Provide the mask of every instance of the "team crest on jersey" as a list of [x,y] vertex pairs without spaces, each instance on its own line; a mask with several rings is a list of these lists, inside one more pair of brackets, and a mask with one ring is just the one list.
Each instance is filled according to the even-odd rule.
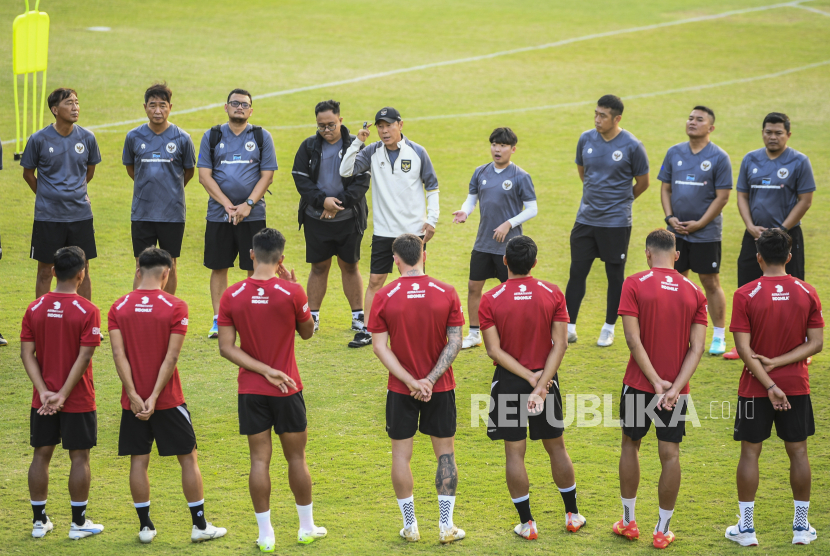
[[778,178],[782,179],[786,179],[789,175],[789,172],[787,168],[780,168],[777,173]]
[[513,185],[512,181],[510,180],[505,180],[502,184],[502,186],[503,190],[508,191],[512,189]]
[[172,154],[176,152],[177,148],[175,144],[176,143],[171,142],[166,145],[166,151],[170,154]]
[[710,170],[712,165],[710,161],[706,160],[701,163],[700,168],[702,171],[706,171]]
[[85,147],[83,143],[76,143],[75,148],[76,153],[81,154],[85,152]]
[[249,152],[251,152],[255,149],[256,145],[255,142],[251,141],[247,141],[245,145],[245,149]]
[[413,282],[411,290],[407,292],[407,299],[424,298],[426,292],[420,289],[420,284]]
[[617,150],[612,154],[612,159],[615,161],[619,161],[621,160],[623,156],[621,151]]
[[401,163],[401,170],[404,172],[408,172],[410,171],[412,166],[411,161],[412,160],[402,160]]

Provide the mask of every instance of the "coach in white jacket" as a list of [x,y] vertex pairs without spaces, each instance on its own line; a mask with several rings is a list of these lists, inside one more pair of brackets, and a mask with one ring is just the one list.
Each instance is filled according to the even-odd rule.
[[[434,234],[439,215],[439,189],[437,177],[429,157],[425,149],[402,135],[403,124],[399,112],[391,107],[385,107],[376,114],[375,123],[380,140],[361,149],[369,135],[371,124],[360,131],[343,158],[340,167],[340,176],[347,177],[370,170],[372,178],[372,211],[374,224],[369,282],[364,301],[364,314],[368,319],[374,294],[383,287],[387,276],[393,269],[392,244],[395,238],[404,233],[414,233],[428,243]],[[364,322],[363,330],[356,334],[349,347],[359,347],[371,344],[371,334],[366,330]]]

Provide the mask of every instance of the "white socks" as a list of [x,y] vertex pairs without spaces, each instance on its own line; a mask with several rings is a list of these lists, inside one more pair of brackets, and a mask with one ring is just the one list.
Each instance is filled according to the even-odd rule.
[[567,326],[568,335],[569,334],[575,334],[576,332],[576,324],[572,324],[568,323]]
[[259,529],[259,540],[263,542],[267,539],[275,539],[274,531],[270,519],[271,511],[270,510],[260,513],[255,513],[256,518]]
[[453,527],[453,513],[456,496],[450,496],[438,495],[439,509],[439,526],[445,528],[445,529]]
[[754,502],[739,502],[740,530],[754,529]]
[[725,328],[713,327],[713,340],[714,338],[718,338],[724,340],[725,340]]
[[809,528],[808,516],[808,512],[810,501],[800,501],[794,500],[795,510],[793,524],[793,529],[799,528],[805,530]]
[[214,320],[217,320],[218,318],[218,314],[213,316]]
[[480,327],[475,327],[471,326],[469,330],[469,334],[473,336],[479,336],[480,334]]
[[306,531],[314,531],[315,527],[313,519],[313,502],[306,506],[296,505],[300,523],[300,529]]
[[417,523],[414,510],[414,495],[404,499],[397,499],[402,515],[405,529],[412,525]]
[[623,515],[623,524],[628,525],[631,521],[635,521],[635,507],[636,497],[630,499],[622,498],[621,496],[621,502],[622,500],[624,514]]
[[655,533],[662,532],[665,536],[669,531],[670,521],[672,517],[674,510],[665,510],[659,507],[659,519],[654,531]]
[[606,330],[612,333],[613,334],[615,330],[615,324],[612,324],[604,323],[601,330],[606,331]]

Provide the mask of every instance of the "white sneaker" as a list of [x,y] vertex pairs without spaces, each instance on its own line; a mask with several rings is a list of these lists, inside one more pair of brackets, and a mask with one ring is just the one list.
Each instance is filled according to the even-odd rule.
[[568,340],[567,340],[569,344],[578,342],[578,337],[576,332],[568,332]]
[[194,525],[192,529],[191,538],[191,542],[202,542],[220,538],[226,535],[228,529],[214,526],[208,521],[204,530],[200,529]]
[[400,530],[400,536],[410,542],[416,542],[420,540],[420,534],[418,528],[417,522]]
[[53,525],[48,516],[46,518],[46,522],[37,521],[33,523],[32,536],[34,538],[42,538],[49,532],[53,530]]
[[601,347],[608,347],[613,344],[615,335],[614,332],[604,329],[603,329],[597,342],[597,345]]
[[737,543],[742,546],[757,546],[758,542],[754,528],[746,529],[747,530],[741,529],[740,521],[738,524],[731,526],[726,529],[725,537]]
[[817,539],[817,534],[815,528],[808,524],[806,529],[801,527],[793,528],[793,537],[792,544],[806,545]]
[[445,544],[451,543],[457,540],[461,540],[465,538],[465,531],[456,527],[455,525],[449,528],[439,525],[439,539],[440,543]]
[[104,530],[104,526],[100,524],[95,524],[91,519],[86,519],[85,523],[81,526],[76,525],[73,521],[71,525],[68,537],[71,539],[76,540],[94,535],[99,534]]
[[156,536],[158,531],[145,526],[141,530],[138,535],[139,541],[144,544],[150,544]]
[[326,528],[322,527],[315,526],[313,530],[308,531],[301,529],[298,530],[298,544],[309,544],[318,539],[324,538],[327,534]]
[[468,349],[474,347],[480,346],[482,343],[482,339],[481,334],[477,334],[469,333],[463,340],[462,345],[462,349]]

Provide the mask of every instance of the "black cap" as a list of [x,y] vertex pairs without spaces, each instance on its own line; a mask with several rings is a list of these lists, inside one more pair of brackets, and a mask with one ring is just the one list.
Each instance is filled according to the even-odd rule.
[[375,119],[375,123],[382,120],[390,123],[399,122],[401,121],[401,117],[399,112],[394,108],[390,107],[386,107],[377,112]]

